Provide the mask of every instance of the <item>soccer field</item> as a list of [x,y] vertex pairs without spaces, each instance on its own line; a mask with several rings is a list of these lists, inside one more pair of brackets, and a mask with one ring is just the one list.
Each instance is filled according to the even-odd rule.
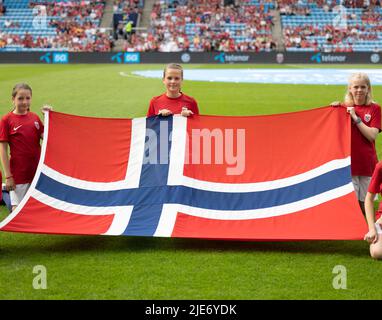
[[[250,299],[382,299],[382,263],[370,259],[367,242],[362,241],[234,242],[184,239],[163,239],[140,237],[81,236],[62,236],[8,233],[0,232],[0,299]],[[0,110],[2,115],[11,110],[11,90],[15,83],[24,82],[30,84],[33,90],[32,111],[38,112],[42,104],[51,104],[56,111],[86,116],[121,118],[145,117],[150,98],[165,92],[161,80],[142,77],[132,74],[133,71],[163,69],[163,65],[0,65]],[[185,79],[183,91],[197,99],[201,114],[230,115],[261,115],[296,111],[324,106],[343,99],[346,85],[289,85],[187,81],[187,69],[208,68],[213,73],[213,68],[321,68],[382,69],[382,66],[363,66],[245,65],[185,65]],[[40,265],[47,268],[47,290],[33,289],[34,267]],[[332,270],[341,265],[346,269],[346,289],[335,289],[333,285],[336,275]],[[373,99],[382,104],[382,86],[373,86]],[[381,160],[382,145],[380,136],[377,141],[378,156]],[[1,207],[0,221],[6,216],[6,209]]]

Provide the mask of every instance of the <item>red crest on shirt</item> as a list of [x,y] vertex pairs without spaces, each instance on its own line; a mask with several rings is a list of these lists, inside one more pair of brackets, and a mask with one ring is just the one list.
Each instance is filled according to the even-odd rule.
[[39,125],[38,121],[35,121],[34,123],[36,128],[37,128],[38,131],[40,129],[40,125]]
[[365,114],[364,119],[367,123],[368,122],[371,120],[371,115],[369,114]]

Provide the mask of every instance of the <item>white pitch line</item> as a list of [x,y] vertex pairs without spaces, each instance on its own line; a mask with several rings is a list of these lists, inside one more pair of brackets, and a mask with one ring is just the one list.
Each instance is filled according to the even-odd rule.
[[133,78],[138,79],[136,78],[141,79],[148,79],[146,78],[145,77],[132,74],[131,73],[119,72],[119,75],[125,77]]

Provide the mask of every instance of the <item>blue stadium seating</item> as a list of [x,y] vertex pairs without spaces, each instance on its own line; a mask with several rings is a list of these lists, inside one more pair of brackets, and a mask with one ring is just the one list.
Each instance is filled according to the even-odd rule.
[[[47,16],[43,18],[45,22],[42,23],[42,20],[36,21],[36,17],[37,13],[32,6],[30,8],[30,0],[5,0],[4,4],[6,7],[6,14],[0,17],[0,31],[10,35],[16,35],[23,36],[27,33],[31,35],[35,39],[38,37],[44,37],[48,38],[57,36],[57,29],[49,24],[53,20],[57,21],[64,20],[64,18],[57,16]],[[4,47],[5,48],[0,48],[0,51],[31,51],[54,50],[49,48],[23,48],[22,45],[15,45],[11,44]],[[81,24],[90,21],[96,25],[100,25],[100,20],[87,17],[83,18],[77,17],[73,20]],[[82,0],[61,0],[57,1],[51,0],[33,0],[33,3],[45,3],[50,2],[52,3],[74,1],[80,2]],[[4,24],[6,20],[18,25],[15,27],[10,27],[6,28]],[[59,48],[64,50],[67,48]]]
[[[325,12],[322,8],[318,8],[316,4],[308,4],[311,11],[310,15],[282,15],[282,28],[289,27],[293,28],[305,26],[314,26],[320,28],[330,25],[343,27],[345,26],[350,27],[358,25],[362,25],[367,29],[372,29],[374,25],[364,25],[361,19],[363,12],[363,8],[343,8],[348,16],[353,15],[353,19],[348,18],[344,21],[339,20],[339,12]],[[376,32],[372,31],[373,34],[378,36],[376,40],[370,40],[358,39],[351,37],[345,38],[342,44],[347,45],[351,45],[354,51],[367,51],[382,50],[382,32]],[[307,39],[312,42],[316,41],[323,50],[328,50],[336,48],[326,42],[326,37],[317,35],[315,36],[308,36]],[[287,49],[287,51],[313,51],[313,48],[302,48],[292,47]],[[375,8],[374,11],[382,15],[382,8]],[[366,31],[361,33],[366,36],[369,32]]]

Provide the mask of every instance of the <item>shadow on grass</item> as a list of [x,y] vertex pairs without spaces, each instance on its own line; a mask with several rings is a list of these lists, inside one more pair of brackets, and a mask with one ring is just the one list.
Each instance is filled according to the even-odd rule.
[[366,243],[362,241],[260,241],[238,241],[195,239],[169,238],[162,238],[122,236],[113,237],[109,236],[74,236],[25,234],[9,233],[0,233],[0,254],[8,253],[27,254],[31,252],[36,253],[72,253],[79,252],[83,253],[95,251],[114,252],[147,252],[155,250],[162,251],[211,252],[279,253],[329,254],[342,254],[354,256],[368,256],[368,247]]

